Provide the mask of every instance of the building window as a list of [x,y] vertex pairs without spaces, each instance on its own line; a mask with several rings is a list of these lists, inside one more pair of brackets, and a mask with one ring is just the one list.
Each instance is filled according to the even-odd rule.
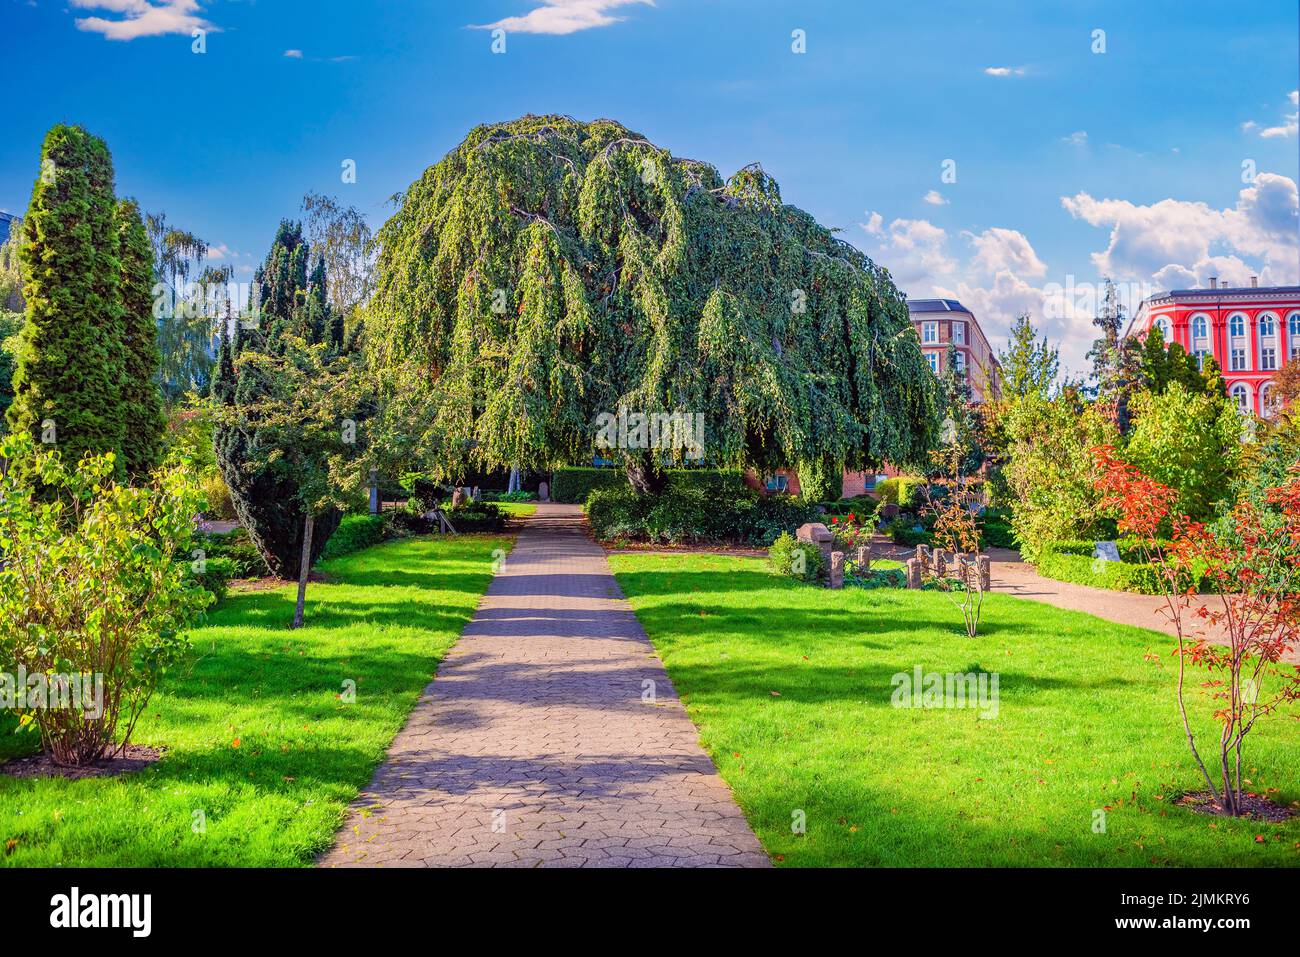
[[923,343],[936,343],[939,341],[938,334],[938,322],[922,322],[922,339]]
[[1276,334],[1276,317],[1270,314],[1263,314],[1258,318],[1259,334],[1261,338],[1273,338]]
[[1233,386],[1230,390],[1231,397],[1235,400],[1240,411],[1244,412],[1249,411],[1249,391],[1246,385],[1240,383]]
[[1266,384],[1261,387],[1260,394],[1262,408],[1264,417],[1272,419],[1276,416],[1278,409],[1278,402],[1275,395],[1275,391],[1271,384]]
[[960,351],[956,351],[954,354],[955,360],[955,368],[959,373],[964,373],[966,369],[966,358],[964,353]]
[[1276,348],[1271,346],[1261,347],[1261,358],[1260,369],[1267,371],[1275,370],[1277,366]]
[[966,324],[960,321],[954,321],[952,324],[952,338],[955,344],[966,344],[966,339],[965,332]]
[[932,371],[937,375],[939,370],[939,357],[937,353],[933,351],[926,352],[926,357]]
[[1243,348],[1233,348],[1231,352],[1230,371],[1243,371],[1247,369],[1246,358],[1246,350]]
[[1289,333],[1292,338],[1300,337],[1300,313],[1292,313],[1288,319]]
[[770,492],[776,492],[783,493],[788,491],[788,476],[781,474],[776,474],[767,477],[765,484],[766,489]]
[[1194,354],[1196,359],[1198,368],[1200,371],[1204,371],[1205,362],[1208,351],[1202,348],[1196,350]]
[[1192,321],[1192,331],[1193,339],[1200,340],[1208,339],[1208,327],[1206,317],[1202,316],[1195,316]]
[[1229,329],[1231,337],[1244,337],[1245,333],[1245,317],[1240,314],[1235,314],[1229,318]]
[[1166,344],[1170,343],[1172,340],[1170,324],[1167,317],[1161,316],[1155,320],[1155,325],[1160,331],[1163,339]]

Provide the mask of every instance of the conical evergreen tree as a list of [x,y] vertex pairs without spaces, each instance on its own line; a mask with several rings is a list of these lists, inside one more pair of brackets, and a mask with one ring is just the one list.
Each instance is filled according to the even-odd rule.
[[[222,335],[212,386],[213,399],[224,406],[254,406],[273,393],[275,384],[262,379],[258,369],[236,366],[236,358],[247,349],[274,355],[283,354],[287,337],[299,337],[311,344],[329,343],[333,354],[341,347],[332,337],[334,322],[324,292],[327,277],[320,259],[308,278],[309,249],[298,224],[282,221],[266,259],[254,276],[253,289],[256,323],[244,328],[229,322]],[[295,478],[265,465],[255,453],[267,439],[254,430],[219,423],[214,432],[217,459],[238,516],[273,573],[284,578],[297,578],[301,563],[305,515]],[[327,510],[315,516],[310,560],[315,562],[342,518],[338,510]]]
[[105,142],[77,126],[59,125],[51,128],[43,143],[41,168],[23,224],[20,258],[26,279],[26,317],[14,380],[14,400],[6,415],[13,431],[28,431],[38,441],[54,442],[68,461],[78,461],[84,454],[113,452],[121,475],[125,474],[122,452],[124,433],[121,273],[112,159]]
[[121,395],[124,424],[122,448],[125,468],[129,476],[143,476],[157,466],[161,456],[164,419],[157,378],[161,358],[157,341],[157,327],[152,308],[153,267],[152,251],[138,205],[134,200],[123,199],[117,205],[119,256],[121,267],[120,292],[123,310],[123,378]]

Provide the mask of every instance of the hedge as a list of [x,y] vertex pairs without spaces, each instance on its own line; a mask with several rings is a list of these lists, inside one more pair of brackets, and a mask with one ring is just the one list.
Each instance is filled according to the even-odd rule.
[[728,542],[769,547],[781,533],[818,519],[816,506],[788,496],[763,496],[749,489],[734,492],[719,486],[686,483],[673,485],[660,495],[638,495],[628,486],[593,491],[587,503],[588,520],[596,536],[605,540],[628,540],[675,543],[694,542]]
[[1093,557],[1057,551],[1046,550],[1040,555],[1036,567],[1038,573],[1044,577],[1060,581],[1110,590],[1132,592],[1142,594],[1159,594],[1163,589],[1163,583],[1155,566],[1148,564],[1109,561],[1097,562]]
[[328,560],[350,554],[380,543],[385,539],[385,520],[381,515],[352,514],[344,516],[338,528],[330,538],[321,554],[321,560]]
[[922,490],[928,482],[923,478],[906,476],[900,476],[883,480],[876,485],[875,491],[880,500],[888,504],[893,504],[905,509],[917,503]]
[[[592,490],[625,487],[630,488],[625,471],[613,468],[577,467],[567,467],[554,470],[550,490],[551,501],[572,504],[585,504]],[[671,484],[679,486],[693,486],[714,489],[729,489],[738,492],[744,488],[743,473],[739,470],[699,469],[668,469],[667,473]]]

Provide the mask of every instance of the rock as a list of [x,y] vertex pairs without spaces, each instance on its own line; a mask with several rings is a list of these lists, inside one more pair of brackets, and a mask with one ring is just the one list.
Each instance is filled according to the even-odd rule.
[[453,492],[451,503],[451,508],[455,510],[461,507],[466,502],[466,496],[463,488],[457,486]]
[[844,575],[845,553],[840,551],[833,551],[830,556],[829,573],[829,587],[833,589],[839,589],[843,588],[844,580]]

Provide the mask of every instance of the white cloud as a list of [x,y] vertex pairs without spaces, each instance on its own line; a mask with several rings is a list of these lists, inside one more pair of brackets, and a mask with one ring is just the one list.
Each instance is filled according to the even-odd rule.
[[983,72],[987,75],[995,77],[1000,77],[1023,76],[1026,70],[1022,67],[986,67]]
[[283,56],[287,58],[302,59],[303,57],[303,51],[298,49],[289,49],[284,51]]
[[[1242,124],[1242,130],[1247,132],[1259,129],[1259,135],[1263,138],[1283,138],[1295,136],[1300,129],[1300,109],[1295,112],[1283,114],[1283,121],[1280,125],[1268,126],[1261,128],[1260,124],[1253,120],[1248,120]],[[1300,91],[1292,91],[1286,96],[1292,107],[1300,106]]]
[[1027,238],[1020,231],[995,226],[978,235],[971,233],[964,234],[976,251],[971,264],[989,274],[1007,271],[1032,277],[1040,277],[1047,273],[1047,266],[1041,261]]
[[949,200],[944,197],[936,190],[932,189],[925,194],[923,201],[930,205],[940,206],[949,204]]
[[1062,138],[1062,142],[1070,146],[1082,147],[1087,145],[1088,133],[1081,130],[1072,133],[1068,136]]
[[883,229],[883,220],[879,213],[871,213],[868,223],[862,225],[867,233],[876,237],[880,253],[880,261],[891,270],[896,283],[904,288],[927,281],[938,275],[952,274],[957,268],[958,263],[946,254],[947,234],[945,230],[925,220],[894,219]]
[[197,29],[218,33],[219,28],[202,18],[199,0],[159,0],[155,3],[148,0],[70,0],[71,6],[80,9],[99,10],[122,15],[122,19],[108,19],[96,16],[75,19],[75,25],[79,30],[103,34],[109,40],[128,41],[141,37],[173,34],[190,35]]
[[1204,203],[1167,199],[1148,205],[1138,205],[1126,200],[1096,199],[1086,193],[1060,199],[1063,207],[1075,218],[1111,230],[1107,248],[1090,256],[1099,273],[1125,279],[1166,281],[1157,277],[1177,278],[1185,285],[1189,276],[1221,275],[1247,279],[1257,272],[1245,264],[1242,255],[1258,259],[1262,265],[1257,274],[1268,284],[1290,284],[1300,281],[1300,244],[1297,240],[1298,208],[1296,183],[1287,177],[1270,173],[1259,173],[1254,184],[1241,190],[1235,207],[1217,211]]
[[634,4],[653,6],[655,0],[541,0],[541,5],[521,16],[506,17],[493,23],[474,26],[479,29],[502,29],[508,32],[559,35],[565,35],[584,30],[608,26],[621,22],[624,18],[611,15],[609,11]]

